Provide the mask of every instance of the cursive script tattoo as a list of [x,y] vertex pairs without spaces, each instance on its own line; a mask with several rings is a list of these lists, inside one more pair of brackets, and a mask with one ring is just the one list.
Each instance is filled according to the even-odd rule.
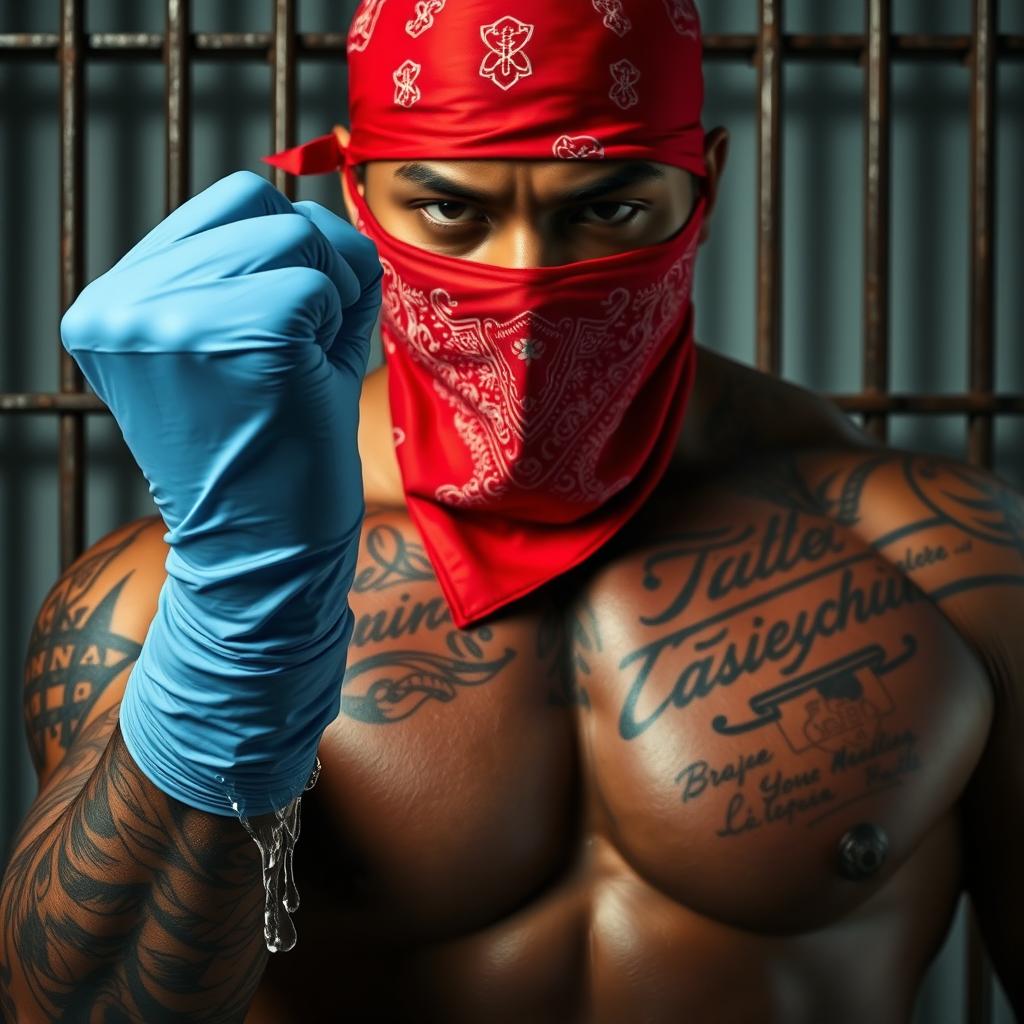
[[352,589],[356,594],[383,590],[393,586],[407,585],[414,582],[430,582],[436,580],[428,558],[421,545],[408,542],[400,530],[389,524],[373,525],[366,533],[366,551],[371,564],[360,568],[354,579]]
[[703,795],[710,786],[713,790],[727,783],[734,784],[738,789],[743,787],[748,775],[772,761],[774,756],[769,750],[762,748],[754,754],[741,754],[735,760],[717,768],[710,766],[708,761],[701,759],[690,763],[677,774],[675,782],[682,785],[681,802],[686,803]]
[[[482,626],[472,631],[450,630],[444,638],[449,654],[410,649],[386,650],[358,660],[347,668],[341,698],[341,711],[349,717],[365,723],[381,725],[403,721],[429,702],[448,703],[455,699],[460,689],[481,686],[492,681],[514,659],[516,651],[508,647],[499,653],[489,654],[485,648],[494,637],[489,627]],[[364,693],[352,692],[364,686]]]
[[[365,536],[366,562],[357,572],[352,593],[372,595],[377,607],[356,615],[341,696],[341,713],[363,723],[381,725],[404,721],[426,705],[452,702],[462,688],[481,686],[493,680],[517,653],[511,647],[496,651],[492,628],[485,626],[463,631],[453,627],[449,608],[436,588],[436,578],[423,548],[390,523],[372,525]],[[413,599],[414,592],[424,592],[424,583],[433,583],[424,599]],[[388,643],[387,649],[364,654],[366,648]],[[396,587],[409,588],[395,595]],[[419,639],[422,647],[409,644]]]
[[[667,548],[648,557],[644,565],[644,586],[649,590],[659,589],[663,579],[653,572],[656,567],[683,559],[693,559],[690,569],[675,597],[659,615],[640,618],[643,624],[655,626],[676,618],[685,611],[698,593],[712,601],[719,600],[783,573],[790,572],[802,564],[813,564],[844,550],[845,543],[835,536],[836,530],[832,524],[804,526],[796,509],[783,515],[773,515],[768,521],[753,550],[745,550],[744,545],[758,534],[753,525],[737,530],[728,528],[684,537],[681,544],[671,543]],[[729,549],[736,551],[712,560],[713,553]]]
[[[861,625],[920,599],[920,594],[911,581],[884,566],[875,564],[875,577],[869,580],[853,572],[857,565],[878,560],[871,550],[837,560],[730,607],[669,632],[623,657],[619,668],[635,670],[620,715],[619,732],[624,739],[633,740],[653,725],[671,707],[682,709],[695,700],[705,699],[719,687],[729,686],[758,672],[766,664],[780,664],[779,673],[786,676],[797,672],[811,654],[818,639],[842,633],[852,622]],[[668,693],[657,698],[653,708],[644,714],[638,710],[662,657],[691,640],[695,656],[679,669]],[[777,615],[770,621],[758,612],[771,606],[781,596],[805,586],[813,580],[832,583],[828,595],[794,614]],[[746,612],[754,612],[752,627],[734,639],[732,630]],[[837,550],[819,530],[811,551],[824,553]],[[696,591],[698,583],[691,582],[695,574],[692,569],[685,590]],[[705,584],[704,594],[711,595],[710,587]]]
[[769,825],[783,823],[792,826],[800,815],[834,801],[837,795],[829,786],[822,783],[821,772],[817,767],[809,770],[785,775],[780,771],[763,775],[759,781],[756,797],[742,791],[733,794],[727,803],[724,824],[716,833],[720,837],[737,836]]

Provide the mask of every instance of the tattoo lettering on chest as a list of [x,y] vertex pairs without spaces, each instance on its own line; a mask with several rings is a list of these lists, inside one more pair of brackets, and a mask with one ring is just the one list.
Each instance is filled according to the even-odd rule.
[[[390,524],[367,525],[366,554],[353,582],[355,620],[341,697],[341,711],[350,718],[369,724],[383,725],[403,721],[426,705],[453,701],[461,689],[488,684],[516,657],[516,650],[496,644],[493,630],[485,625],[467,631],[454,628],[445,600],[435,589],[425,598],[416,598],[413,593],[436,580],[424,549]],[[367,649],[384,644],[386,649],[366,653]],[[370,605],[373,610],[359,610]]]
[[32,753],[37,769],[42,765],[46,741],[57,742],[64,752],[71,748],[82,722],[115,678],[138,658],[142,644],[115,631],[112,625],[115,609],[131,572],[104,593],[97,583],[105,569],[135,542],[144,525],[117,543],[94,554],[65,576],[48,598],[31,632],[25,668],[25,715]]
[[880,719],[893,705],[881,678],[914,656],[916,641],[904,634],[899,650],[888,652],[881,644],[866,645],[840,658],[801,672],[819,641],[884,616],[919,599],[916,588],[869,549],[851,552],[835,524],[805,523],[802,513],[792,508],[761,525],[731,526],[675,538],[645,560],[643,584],[649,591],[672,590],[662,611],[639,619],[646,626],[677,626],[624,656],[620,664],[629,684],[618,722],[620,734],[626,741],[639,737],[671,709],[681,710],[723,688],[768,672],[776,681],[749,698],[750,718],[733,719],[716,715],[711,728],[725,736],[776,724],[795,753],[807,748],[829,717],[813,718],[824,709],[857,707],[859,715]]
[[[868,733],[850,730],[849,723],[835,722],[830,744],[814,744],[831,753],[825,766],[818,765],[797,771],[784,771],[774,765],[775,755],[765,748],[738,754],[732,762],[713,764],[703,758],[689,762],[674,776],[681,803],[690,807],[712,798],[715,793],[723,795],[714,835],[725,839],[776,824],[814,826],[842,809],[902,784],[907,776],[921,769],[917,735],[910,729],[894,733],[881,728]],[[855,791],[853,796],[839,801],[840,787]]]

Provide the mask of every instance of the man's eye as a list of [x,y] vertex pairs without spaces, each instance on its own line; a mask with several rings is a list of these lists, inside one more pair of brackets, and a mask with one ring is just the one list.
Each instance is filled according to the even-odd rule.
[[440,201],[421,205],[419,209],[423,216],[431,223],[442,225],[461,224],[469,223],[478,218],[478,212],[472,207],[465,203],[450,201]]
[[599,224],[603,227],[616,227],[622,224],[627,224],[640,212],[641,208],[632,203],[609,203],[593,203],[580,209],[579,218],[582,222],[590,224]]
[[579,213],[579,221],[586,223],[604,226],[617,226],[625,224],[632,220],[641,210],[639,206],[632,204],[611,201],[594,203],[581,209]]

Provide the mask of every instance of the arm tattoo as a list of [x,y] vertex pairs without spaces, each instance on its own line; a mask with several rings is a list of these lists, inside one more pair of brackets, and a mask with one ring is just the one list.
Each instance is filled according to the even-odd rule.
[[[367,559],[358,570],[353,585],[353,594],[375,594],[375,609],[357,614],[349,649],[349,661],[341,697],[341,713],[364,723],[383,725],[403,721],[427,704],[453,701],[461,688],[479,686],[492,681],[515,656],[513,648],[496,649],[492,630],[485,625],[469,630],[454,629],[445,599],[431,589],[426,599],[412,599],[417,586],[437,580],[422,545],[407,540],[400,529],[384,522],[369,527],[365,542]],[[408,645],[412,639],[429,638],[432,651]],[[362,649],[389,641],[390,648],[367,655]],[[443,646],[436,642],[442,636]]]
[[44,767],[46,739],[57,742],[64,753],[70,750],[82,723],[113,680],[140,655],[141,645],[132,639],[114,632],[111,625],[115,608],[130,572],[103,596],[97,593],[96,583],[105,569],[129,548],[145,528],[145,524],[117,542],[87,557],[61,580],[45,602],[31,633],[25,668],[24,689],[24,716],[28,743],[38,773]]
[[[138,771],[116,729],[116,706],[85,727],[22,826],[3,882],[0,1002],[9,1018],[17,1021],[16,1004],[34,1021],[238,1022],[244,1018],[267,961],[261,926],[263,905],[258,851],[237,821],[199,812],[161,793]],[[62,806],[68,808],[47,828],[46,823]]]

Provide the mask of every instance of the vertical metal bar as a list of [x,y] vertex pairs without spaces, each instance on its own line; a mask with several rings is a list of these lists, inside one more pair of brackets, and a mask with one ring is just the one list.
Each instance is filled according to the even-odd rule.
[[[996,0],[974,0],[970,65],[971,75],[971,270],[969,326],[969,386],[973,393],[992,393],[994,384],[994,235],[995,143],[994,98],[996,83]],[[967,948],[967,1024],[990,1024],[994,1018],[992,970],[973,907],[969,917]],[[968,416],[969,458],[973,463],[991,467],[993,454],[993,421],[990,412]]]
[[[62,312],[68,308],[81,289],[83,281],[83,208],[81,192],[84,178],[83,141],[83,58],[84,42],[82,0],[61,0],[59,53],[60,75],[60,173],[61,177],[60,274],[60,300]],[[59,418],[58,462],[59,482],[59,538],[61,567],[66,568],[81,552],[84,546],[84,420],[75,413],[61,413]],[[61,346],[59,352],[60,391],[64,393],[83,391],[83,379],[77,366]]]
[[758,282],[756,360],[758,368],[773,373],[780,371],[780,300],[781,254],[780,237],[781,153],[780,118],[782,40],[782,0],[760,0],[761,27],[758,42],[757,59],[759,95],[758,258]]
[[[890,143],[891,136],[890,103],[891,65],[890,60],[891,0],[867,0],[867,76],[865,126],[865,241],[863,385],[866,392],[887,393],[889,380],[889,329]],[[881,441],[887,436],[887,417],[883,414],[868,414],[863,418],[866,429]]]
[[190,0],[167,0],[164,56],[166,75],[166,143],[165,206],[168,213],[183,203],[189,195],[190,149],[189,113],[190,101],[190,68],[188,54],[190,23]]
[[[970,387],[973,392],[991,392],[993,388],[994,364],[994,121],[996,0],[974,0],[971,59],[971,260],[969,368]],[[991,466],[993,427],[991,415],[977,415],[969,418],[969,458],[976,464]]]
[[[295,128],[295,0],[274,0],[273,63],[273,151],[278,151],[294,144]],[[295,180],[279,168],[274,168],[272,180],[274,185],[290,199],[295,199]]]

